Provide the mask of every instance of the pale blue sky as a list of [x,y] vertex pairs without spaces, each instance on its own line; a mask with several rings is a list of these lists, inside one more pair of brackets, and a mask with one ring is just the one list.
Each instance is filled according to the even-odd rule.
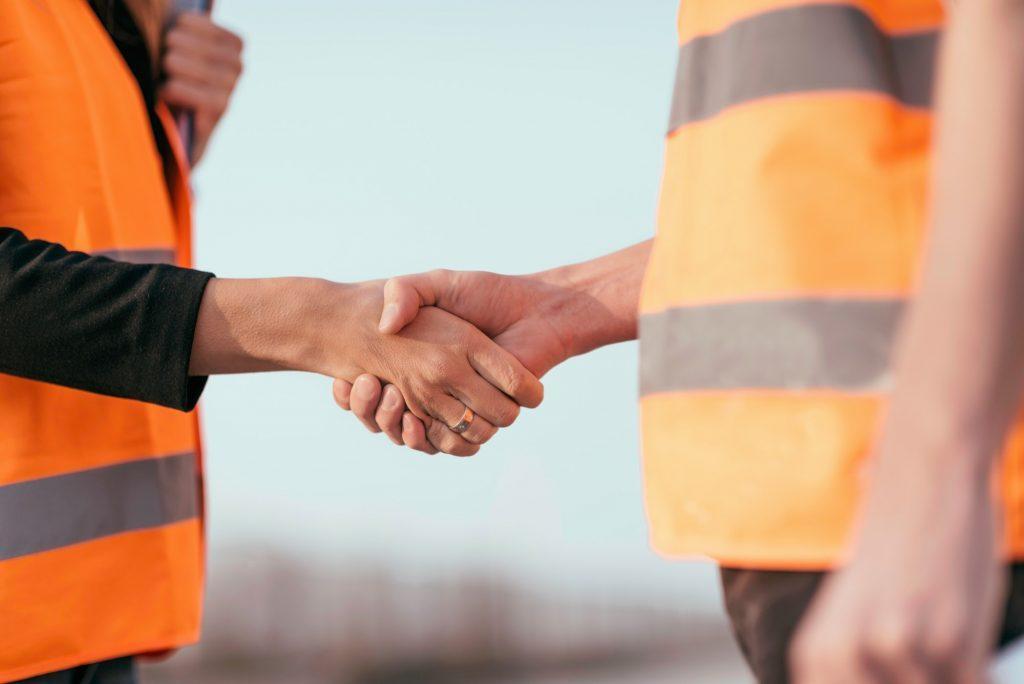
[[[350,281],[443,267],[525,272],[589,258],[652,235],[675,56],[675,0],[585,1],[495,0],[219,0],[216,15],[247,38],[247,69],[233,106],[197,178],[199,265],[225,276],[315,275]],[[642,506],[636,406],[636,345],[627,343],[569,362],[546,377],[547,400],[469,461],[427,456],[394,447],[333,407],[326,378],[288,374],[214,379],[205,397],[212,553],[239,541],[289,547],[306,554],[387,556],[417,572],[468,564],[498,567],[514,576],[560,589],[580,584],[648,597],[694,595],[695,605],[716,605],[709,568],[667,563],[650,553]]]

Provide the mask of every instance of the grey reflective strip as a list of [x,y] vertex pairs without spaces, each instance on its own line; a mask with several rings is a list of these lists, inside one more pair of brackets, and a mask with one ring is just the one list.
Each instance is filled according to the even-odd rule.
[[884,392],[889,382],[889,354],[905,304],[904,300],[803,299],[733,303],[673,309],[661,313],[642,315],[640,320],[641,394],[678,391],[746,389],[831,389],[856,392]]
[[731,106],[775,95],[824,90],[856,90],[885,94],[909,106],[927,107],[930,102],[938,32],[932,31],[887,36],[858,8],[836,4],[823,4],[776,10],[743,20],[716,34],[696,38],[680,48],[669,133],[685,124],[706,119]]
[[174,264],[176,254],[174,249],[164,248],[154,248],[152,249],[116,249],[91,252],[94,256],[103,256],[115,260],[139,264],[153,264],[157,263]]
[[135,461],[16,483],[0,487],[0,561],[54,549],[123,532],[160,526],[196,517],[198,510],[198,484],[195,454],[183,453],[170,456]]

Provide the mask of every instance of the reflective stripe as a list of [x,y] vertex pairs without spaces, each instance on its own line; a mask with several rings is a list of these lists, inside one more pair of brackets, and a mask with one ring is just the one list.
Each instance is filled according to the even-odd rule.
[[103,250],[92,252],[93,256],[103,256],[114,260],[140,264],[153,264],[157,263],[174,264],[176,255],[175,250],[171,248],[149,248],[145,249],[119,249]]
[[889,354],[905,304],[904,300],[807,299],[734,303],[681,308],[640,316],[641,394],[678,391],[742,389],[830,389],[859,392],[881,392],[888,386]]
[[938,32],[931,31],[890,36],[881,31],[866,14],[856,7],[834,4],[822,4],[776,10],[737,22],[720,33],[697,38],[680,47],[669,133],[684,125],[710,117],[733,105],[776,95],[825,90],[857,90],[885,94],[913,107],[929,106]]
[[155,527],[193,518],[198,514],[198,485],[196,457],[192,452],[130,462],[21,482],[0,487],[0,561],[124,532]]

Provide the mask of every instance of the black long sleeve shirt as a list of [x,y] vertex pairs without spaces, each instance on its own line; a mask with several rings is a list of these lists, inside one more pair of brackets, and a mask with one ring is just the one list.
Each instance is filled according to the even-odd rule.
[[[207,380],[187,375],[199,306],[203,292],[212,274],[164,265],[134,265],[68,251],[60,245],[28,239],[17,230],[0,227],[0,372],[84,390],[187,410],[193,408]],[[171,151],[155,114],[157,80],[143,36],[123,1],[105,3],[102,18],[138,85],[148,112],[157,149],[166,157]]]
[[98,393],[144,401],[183,410],[194,408],[207,378],[190,377],[188,371],[199,306],[211,274],[162,264],[146,265],[124,263],[68,250],[58,244],[28,239],[18,230],[0,227],[0,372]]

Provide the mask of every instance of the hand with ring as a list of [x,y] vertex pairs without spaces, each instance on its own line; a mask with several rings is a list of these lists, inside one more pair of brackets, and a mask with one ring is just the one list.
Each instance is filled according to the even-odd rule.
[[[390,279],[385,287],[385,304],[380,327],[387,333],[396,334],[435,306],[445,310],[474,325],[515,357],[532,373],[538,377],[570,356],[572,330],[563,330],[555,325],[559,312],[568,309],[585,311],[586,302],[566,301],[566,288],[533,276],[508,276],[483,272],[457,272],[440,270],[427,273]],[[371,375],[362,375],[352,382],[344,378],[336,379],[333,389],[335,402],[343,409],[349,410],[372,432],[383,432],[396,444],[430,454],[438,452],[438,429],[430,430],[406,407],[403,395],[396,387]],[[472,410],[467,409],[461,418],[449,423],[447,433],[456,435],[462,430],[472,431],[475,424]]]

